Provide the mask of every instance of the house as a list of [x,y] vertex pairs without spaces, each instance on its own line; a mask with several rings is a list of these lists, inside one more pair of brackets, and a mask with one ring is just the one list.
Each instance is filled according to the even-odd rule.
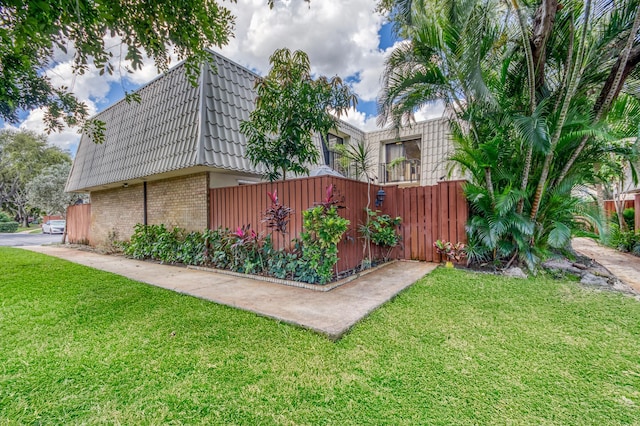
[[[96,145],[86,133],[82,136],[65,191],[89,193],[91,201],[90,243],[97,246],[110,238],[127,239],[137,223],[179,226],[189,231],[206,229],[209,223],[209,189],[260,182],[263,169],[252,165],[245,156],[246,139],[239,131],[240,121],[248,119],[256,95],[254,87],[258,75],[218,54],[211,52],[216,66],[203,65],[197,86],[190,84],[186,77],[184,64],[180,64],[139,89],[140,102],[120,101],[93,117],[105,123],[105,143]],[[378,167],[377,182],[381,184],[432,185],[446,176],[445,159],[451,148],[446,121],[441,118],[419,123],[404,129],[365,132],[341,121],[335,130],[324,138],[315,138],[324,163],[349,176],[349,170],[332,149],[335,145],[365,142],[371,149]]]

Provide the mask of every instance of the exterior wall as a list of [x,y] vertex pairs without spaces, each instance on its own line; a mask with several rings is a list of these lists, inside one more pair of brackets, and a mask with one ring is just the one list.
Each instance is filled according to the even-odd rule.
[[448,164],[446,160],[452,153],[454,148],[450,137],[449,127],[446,119],[436,119],[419,122],[400,129],[390,129],[367,133],[365,138],[375,154],[376,165],[385,162],[385,145],[399,140],[421,139],[421,161],[420,186],[427,186],[435,185],[441,180],[454,180],[461,179],[462,175],[458,172],[454,172],[452,176],[448,176]]
[[[188,231],[202,231],[207,228],[208,206],[208,172],[147,183],[147,212],[148,224],[164,224],[170,227],[181,227]],[[142,198],[140,206],[142,207]]]
[[260,178],[253,176],[245,176],[236,174],[220,173],[213,172],[209,174],[209,188],[219,188],[223,187],[236,186],[240,184],[240,182],[253,182],[258,183],[262,181]]
[[129,186],[128,188],[119,188],[101,191],[95,191],[91,193],[91,228],[89,241],[92,246],[100,246],[104,245],[108,242],[110,233],[116,233],[115,237],[119,240],[126,240],[133,234],[135,224],[143,222],[143,184]]
[[[208,212],[208,172],[147,183],[147,224],[164,224],[170,227],[178,226],[189,231],[201,231],[207,228]],[[91,192],[91,222],[90,245],[99,246],[107,244],[109,240],[109,234],[115,232],[117,239],[126,240],[133,234],[135,225],[144,222],[144,206],[143,183],[125,187],[101,191]]]

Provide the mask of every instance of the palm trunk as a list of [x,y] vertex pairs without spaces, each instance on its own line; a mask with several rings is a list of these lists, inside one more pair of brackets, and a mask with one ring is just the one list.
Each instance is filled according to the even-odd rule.
[[[599,97],[594,106],[595,117],[594,122],[598,122],[609,109],[613,100],[618,94],[624,82],[631,71],[640,61],[640,47],[632,53],[632,49],[640,24],[640,8],[637,8],[636,15],[627,42],[616,64],[612,69]],[[556,183],[557,184],[561,183],[564,179],[577,158],[584,148],[589,138],[585,136],[568,161],[565,165]],[[631,57],[632,61],[628,61]]]
[[555,150],[561,134],[562,128],[566,119],[570,103],[575,93],[578,81],[582,71],[586,38],[587,34],[591,5],[591,0],[587,0],[585,5],[583,29],[581,39],[578,48],[577,57],[574,63],[566,93],[558,119],[555,131],[550,144],[549,153],[546,155],[540,179],[537,186],[530,215],[532,222],[536,219],[547,182],[552,162],[555,155]]

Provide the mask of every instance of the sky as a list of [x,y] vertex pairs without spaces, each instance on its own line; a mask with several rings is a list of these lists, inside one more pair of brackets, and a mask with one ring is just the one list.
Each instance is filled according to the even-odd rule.
[[[399,41],[394,36],[389,23],[381,16],[374,12],[375,2],[371,0],[314,0],[309,3],[296,0],[276,1],[274,9],[269,9],[265,0],[241,0],[236,3],[222,2],[236,17],[234,36],[226,46],[214,50],[261,75],[265,75],[269,69],[269,57],[277,49],[284,47],[294,50],[304,50],[309,56],[313,74],[331,77],[337,75],[350,84],[358,96],[358,107],[341,118],[363,130],[376,130],[376,100],[380,87],[380,79],[385,57]],[[123,98],[124,90],[131,91],[150,81],[158,75],[152,60],[146,59],[144,68],[131,74],[124,71],[125,62],[121,63],[122,72],[100,76],[98,70],[92,68],[83,75],[74,75],[72,71],[72,48],[66,54],[56,50],[52,66],[46,72],[54,84],[67,86],[78,98],[86,103],[92,116]],[[80,137],[77,130],[73,128],[48,135],[49,142],[75,154]],[[39,109],[22,114],[23,122],[13,126],[4,123],[3,127],[17,127],[43,133],[45,128],[43,121],[43,111]],[[416,121],[442,116],[442,106],[437,105],[424,108],[416,113]],[[117,58],[122,49],[118,38],[105,37],[106,44]]]

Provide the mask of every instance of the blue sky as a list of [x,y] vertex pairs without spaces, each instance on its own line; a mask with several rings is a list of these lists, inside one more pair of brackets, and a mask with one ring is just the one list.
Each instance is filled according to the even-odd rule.
[[[236,17],[235,37],[225,46],[214,49],[232,60],[261,74],[268,72],[268,59],[275,49],[284,47],[303,50],[309,55],[313,72],[318,75],[339,76],[350,83],[359,97],[358,107],[346,117],[346,121],[358,127],[369,130],[375,129],[376,97],[380,87],[380,77],[385,55],[396,42],[390,24],[386,23],[384,18],[374,12],[375,3],[371,0],[325,0],[308,3],[294,0],[277,1],[273,10],[268,9],[264,0],[244,0],[241,4],[223,2]],[[152,60],[146,60],[143,69],[133,74],[117,72],[111,76],[100,76],[98,70],[90,70],[80,77],[72,73],[72,58],[73,50],[72,45],[67,54],[56,50],[53,66],[46,72],[55,84],[70,87],[76,96],[87,104],[92,115],[123,98],[123,90],[134,90],[158,75]],[[74,128],[48,136],[50,142],[75,153],[80,136]],[[37,110],[24,114],[20,127],[42,132],[44,128],[42,121],[43,111]],[[105,45],[110,47],[116,58],[121,50],[119,39],[105,36]],[[120,60],[120,69],[124,69],[126,61]]]

